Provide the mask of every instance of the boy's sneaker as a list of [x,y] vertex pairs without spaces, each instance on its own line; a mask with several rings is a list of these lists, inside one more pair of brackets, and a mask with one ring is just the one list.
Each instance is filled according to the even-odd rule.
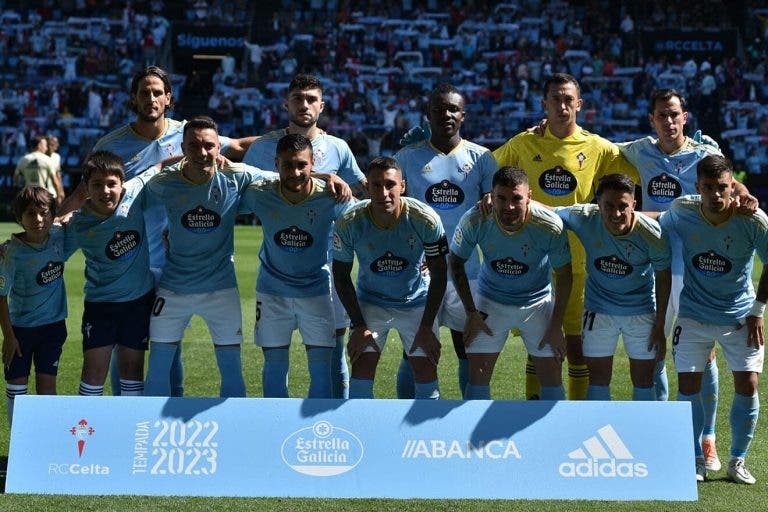
[[707,436],[703,438],[702,447],[707,471],[719,471],[722,466],[717,451],[714,436]]
[[696,477],[696,482],[702,482],[706,480],[707,471],[704,457],[696,457],[695,461]]
[[732,458],[729,462],[727,472],[728,477],[735,482],[746,484],[755,484],[756,480],[755,478],[746,467],[743,458]]

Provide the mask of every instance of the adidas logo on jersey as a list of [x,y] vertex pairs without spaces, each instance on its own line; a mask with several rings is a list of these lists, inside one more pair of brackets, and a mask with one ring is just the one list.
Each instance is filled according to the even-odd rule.
[[536,154],[533,158],[533,161],[536,162],[541,162],[542,160],[542,158],[540,154]]
[[559,469],[561,476],[571,478],[644,478],[648,476],[648,466],[644,463],[634,462],[635,459],[613,427],[609,424],[597,430],[597,434],[585,440],[580,447],[568,454],[569,461],[560,464]]

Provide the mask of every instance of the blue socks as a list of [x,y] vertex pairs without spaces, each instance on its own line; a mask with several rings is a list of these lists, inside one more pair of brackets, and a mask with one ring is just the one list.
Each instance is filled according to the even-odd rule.
[[288,398],[287,380],[288,376],[289,360],[289,352],[287,348],[273,348],[269,349],[263,349],[264,363],[262,378],[263,394],[265,398]]
[[589,384],[587,392],[587,400],[611,401],[610,386],[605,386],[595,385]]
[[439,392],[438,380],[436,380],[426,383],[415,383],[415,399],[425,399],[438,400],[440,395]]
[[540,399],[543,400],[565,400],[566,397],[564,387],[562,384],[558,386],[541,386]]
[[241,352],[240,345],[223,345],[214,347],[217,361],[221,376],[220,397],[237,397],[244,398],[246,395],[246,391],[242,373],[241,356]]
[[[332,363],[337,360],[334,348],[315,347],[307,350],[308,369],[310,378],[310,382],[308,394],[308,398],[333,398],[332,393],[332,386],[331,371]],[[338,375],[333,375],[335,381]]]
[[345,354],[344,333],[335,337],[336,343],[331,359],[330,368],[332,392],[331,398],[344,399],[349,398],[349,374],[347,362]]
[[490,400],[490,385],[474,385],[468,382],[463,393],[463,398],[466,400]]
[[415,397],[414,380],[412,370],[405,352],[404,351],[400,363],[397,373],[396,390],[398,399],[412,399]]
[[469,364],[468,359],[464,358],[458,358],[458,375],[459,389],[461,390],[463,399],[468,399],[464,394],[469,381]]
[[633,387],[633,401],[656,401],[658,388],[650,387],[647,388]]
[[353,377],[350,378],[349,395],[349,399],[373,399],[374,397],[373,393],[374,381],[371,379],[358,379]]
[[704,413],[704,426],[703,435],[708,436],[715,435],[715,427],[718,401],[719,387],[719,373],[716,360],[715,358],[710,362],[708,362],[703,373],[701,391]]
[[758,418],[759,408],[759,399],[757,394],[750,396],[746,396],[735,392],[730,414],[730,424],[732,433],[731,458],[744,458],[753,438]]
[[170,396],[171,389],[170,384],[170,372],[174,357],[178,349],[178,344],[174,343],[163,343],[151,341],[150,347],[146,379],[144,389],[144,396]]
[[677,400],[680,401],[687,401],[691,402],[695,456],[698,457],[703,457],[702,441],[702,437],[704,421],[704,410],[700,392],[690,395],[686,395],[678,391]]
[[654,372],[653,383],[654,381],[655,396],[655,400],[660,401],[667,401],[669,396],[669,387],[666,366],[666,361],[662,360],[657,362]]

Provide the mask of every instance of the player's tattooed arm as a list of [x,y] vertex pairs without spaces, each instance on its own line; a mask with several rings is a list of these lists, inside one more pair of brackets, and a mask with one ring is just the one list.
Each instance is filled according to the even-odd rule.
[[650,334],[647,348],[649,352],[656,348],[656,360],[661,361],[665,359],[666,355],[666,337],[664,332],[664,328],[666,320],[666,315],[671,289],[671,269],[665,269],[655,272],[655,287],[656,311],[655,322]]
[[0,327],[3,335],[2,354],[4,367],[8,368],[16,355],[21,358],[22,354],[19,343],[16,338],[12,328],[8,304],[8,296],[0,296]]
[[451,252],[449,258],[449,265],[455,288],[457,293],[463,304],[466,314],[466,319],[463,332],[463,342],[465,346],[469,346],[481,331],[489,335],[493,334],[491,330],[487,325],[482,314],[477,310],[472,296],[468,278],[466,274],[464,265],[467,260]]
[[424,312],[410,352],[412,355],[417,348],[421,347],[429,361],[436,366],[439,361],[441,348],[439,339],[434,335],[433,325],[444,296],[447,283],[447,265],[445,255],[441,254],[437,256],[426,257],[427,266],[430,273],[430,280]]
[[750,312],[746,318],[746,322],[748,329],[748,346],[753,346],[757,349],[764,344],[764,322],[763,318],[764,314],[766,301],[768,300],[768,265],[764,265],[761,274],[757,289],[755,301]]
[[348,355],[353,366],[368,347],[372,347],[378,352],[380,351],[373,334],[368,328],[362,313],[351,276],[353,262],[345,262],[334,259],[332,269],[336,292],[350,319],[350,334],[347,346]]

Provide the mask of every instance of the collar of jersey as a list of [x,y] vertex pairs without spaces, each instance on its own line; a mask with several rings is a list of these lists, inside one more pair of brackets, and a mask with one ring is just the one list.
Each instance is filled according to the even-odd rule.
[[448,153],[444,153],[433,145],[431,142],[431,139],[426,141],[428,144],[437,154],[445,156],[449,156],[456,152],[463,144],[464,143],[464,139],[462,138],[456,146]]
[[281,198],[285,203],[293,206],[297,206],[305,202],[310,199],[315,191],[316,184],[315,179],[310,176],[311,185],[311,189],[308,195],[296,204],[292,202],[284,195],[283,190],[281,184],[278,188],[279,194]]
[[129,122],[128,127],[131,133],[136,137],[142,140],[148,141],[153,142],[151,141],[159,140],[165,136],[168,131],[170,122],[168,118],[164,118],[164,128],[162,133],[155,139],[151,139],[140,135],[137,131],[133,129],[132,124],[134,124]]
[[531,218],[532,214],[529,201],[528,209],[526,213],[526,217],[523,222],[517,230],[511,231],[504,227],[502,223],[499,221],[496,210],[494,208],[492,212],[496,224],[499,229],[504,235],[509,236],[515,236],[523,230],[529,222]]
[[390,230],[394,229],[398,225],[402,218],[405,214],[408,206],[407,203],[403,197],[400,198],[401,204],[401,209],[400,214],[393,225],[389,227],[382,226],[377,223],[371,209],[371,202],[367,206],[368,214],[370,218],[373,225],[379,229],[384,230]]

